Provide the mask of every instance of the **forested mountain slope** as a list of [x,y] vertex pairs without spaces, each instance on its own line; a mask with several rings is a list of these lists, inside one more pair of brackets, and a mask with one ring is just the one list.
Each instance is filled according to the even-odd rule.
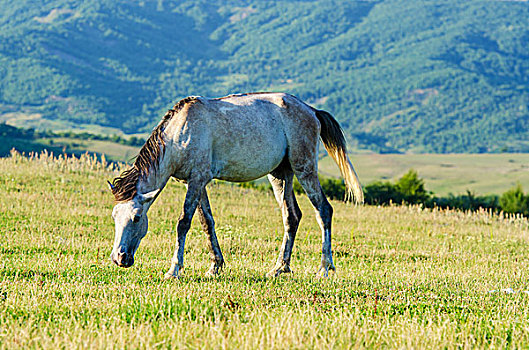
[[525,1],[411,1],[407,0],[367,1],[255,1],[197,0],[193,1],[57,0],[35,2],[28,0],[0,0],[0,120],[17,113],[37,115],[54,123],[95,124],[117,128],[129,133],[150,131],[165,109],[187,95],[217,96],[237,92],[272,90],[289,92],[334,114],[344,127],[353,146],[383,152],[470,152],[529,151],[529,3]]

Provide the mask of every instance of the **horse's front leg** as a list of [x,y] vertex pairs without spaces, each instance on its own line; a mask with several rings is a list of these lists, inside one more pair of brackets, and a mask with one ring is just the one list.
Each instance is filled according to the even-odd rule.
[[190,228],[193,215],[199,203],[201,194],[205,187],[205,185],[201,182],[190,182],[187,186],[187,191],[181,216],[179,218],[177,225],[177,239],[175,251],[171,263],[171,267],[165,275],[165,278],[175,278],[179,277],[179,272],[183,267],[184,248],[186,236]]
[[208,237],[208,247],[212,263],[210,268],[207,273],[207,275],[212,276],[217,275],[220,271],[224,265],[224,261],[223,257],[217,238],[215,231],[215,225],[208,198],[206,189],[205,187],[201,194],[200,204],[198,208],[199,218],[202,225],[204,231]]

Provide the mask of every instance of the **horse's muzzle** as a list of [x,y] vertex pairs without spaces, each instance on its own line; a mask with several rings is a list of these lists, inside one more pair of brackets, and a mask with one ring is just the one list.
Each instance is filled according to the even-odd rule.
[[134,261],[134,259],[133,254],[125,253],[126,252],[120,253],[122,252],[118,253],[112,254],[112,260],[117,266],[127,268],[133,265]]

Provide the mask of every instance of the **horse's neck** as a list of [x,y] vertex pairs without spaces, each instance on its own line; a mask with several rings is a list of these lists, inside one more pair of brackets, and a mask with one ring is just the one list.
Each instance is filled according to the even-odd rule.
[[157,190],[162,190],[171,176],[172,172],[167,161],[167,155],[163,155],[156,169],[152,169],[146,176],[142,177],[138,180],[137,188],[139,193],[143,194],[151,192]]

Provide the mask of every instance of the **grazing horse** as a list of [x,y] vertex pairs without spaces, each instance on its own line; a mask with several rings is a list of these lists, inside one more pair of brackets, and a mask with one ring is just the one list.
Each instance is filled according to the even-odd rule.
[[347,156],[345,139],[341,127],[329,113],[313,108],[292,95],[281,93],[249,93],[212,99],[201,97],[186,97],[167,112],[141,149],[132,167],[109,183],[116,200],[112,215],[115,222],[115,238],[111,258],[118,266],[127,267],[133,265],[135,253],[142,238],[146,235],[148,224],[147,211],[171,176],[185,183],[187,190],[182,213],[178,220],[176,248],[166,278],[177,277],[183,267],[184,245],[194,212],[198,209],[199,219],[209,239],[208,246],[212,263],[208,275],[216,275],[225,263],[215,232],[214,222],[205,186],[214,178],[234,182],[245,182],[267,175],[282,213],[285,232],[277,263],[269,275],[274,276],[290,271],[291,254],[297,229],[302,215],[293,191],[293,175],[297,177],[315,209],[317,220],[322,231],[322,260],[318,275],[326,278],[329,270],[335,270],[331,249],[331,222],[333,210],[322,191],[317,174],[318,146],[320,137],[328,152],[338,165],[347,185],[347,195],[359,202],[363,202],[363,192],[357,176]]

